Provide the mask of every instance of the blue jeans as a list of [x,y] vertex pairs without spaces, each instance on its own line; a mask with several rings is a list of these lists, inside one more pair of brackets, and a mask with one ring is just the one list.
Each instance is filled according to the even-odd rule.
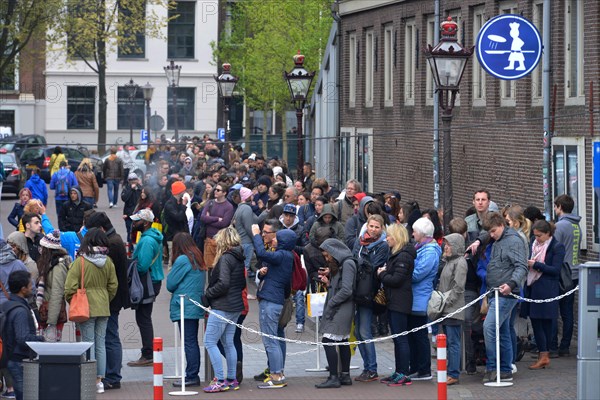
[[[184,319],[184,339],[185,341],[184,348],[186,356],[186,366],[185,377],[186,381],[194,381],[199,379],[200,359],[200,351],[198,341],[199,319]],[[179,319],[178,324],[181,332],[181,322]]]
[[24,380],[23,364],[24,363],[10,360],[9,359],[7,367],[9,371],[12,376],[13,382],[13,387],[17,400],[23,400]]
[[106,352],[105,341],[108,319],[108,317],[92,317],[87,321],[79,324],[81,333],[82,341],[87,342],[92,342],[94,343],[91,349],[92,358],[96,360],[97,377],[104,378],[106,371]]
[[[431,348],[429,339],[427,329],[422,329],[408,335],[408,342],[411,350],[410,353],[410,373],[418,373],[421,375],[431,375]],[[408,317],[408,330],[427,324],[428,320],[426,315],[416,315],[410,314]]]
[[242,244],[243,251],[245,259],[244,260],[244,265],[247,271],[250,271],[252,257],[254,253],[254,247],[252,243],[248,244]]
[[[371,339],[373,338],[371,327],[373,312],[371,308],[367,307],[358,306],[355,317],[355,335],[357,340],[361,341]],[[359,344],[358,346],[361,356],[363,359],[363,369],[367,371],[377,372],[376,352],[374,343],[370,343],[366,344]]]
[[447,372],[450,377],[458,379],[460,374],[461,346],[461,325],[442,325],[447,338]]
[[[204,343],[208,353],[217,379],[222,380],[226,379],[233,380],[236,376],[237,352],[234,343],[234,335],[236,330],[236,326],[228,323],[211,314],[208,318],[204,339]],[[212,312],[232,321],[237,321],[241,312],[229,312],[218,310],[212,310]],[[224,374],[221,356],[218,346],[220,340],[222,341],[225,352],[225,356],[227,364],[227,375]]]
[[119,315],[119,311],[112,313],[108,319],[105,339],[106,355],[106,369],[105,380],[111,384],[120,383],[122,378],[121,374],[122,360],[122,346],[119,334],[119,326],[118,321]]
[[[395,367],[395,372],[407,375],[409,374],[409,370],[410,350],[407,335],[403,336],[400,336],[393,339],[394,345]],[[408,326],[408,315],[404,313],[388,310],[388,319],[392,335],[406,331]]]
[[[574,300],[575,294],[570,295],[559,300],[559,310],[563,325],[562,336],[559,347],[558,338],[558,318],[553,318],[552,335],[552,339],[549,344],[549,348],[551,351],[555,351],[559,349],[566,350],[570,348],[571,340],[573,335],[574,325]],[[578,279],[574,279],[573,282],[575,286],[578,284]]]
[[[262,299],[259,303],[259,307],[260,313],[259,320],[261,332],[275,336],[278,336],[278,324],[283,305],[267,301]],[[263,336],[262,339],[267,355],[269,368],[271,373],[279,374],[282,373],[284,364],[282,348],[278,340],[268,338]]]
[[109,203],[113,203],[116,207],[119,196],[118,197],[119,187],[119,180],[117,179],[108,179],[106,180],[108,191],[108,199]]
[[488,298],[489,308],[483,327],[487,358],[486,367],[486,371],[491,371],[496,370],[496,339],[495,324],[496,324],[495,311],[497,306],[499,310],[500,338],[500,368],[501,372],[512,372],[512,346],[510,330],[510,320],[512,309],[517,305],[517,298],[499,297],[499,304],[497,305],[494,297]]
[[304,324],[305,322],[305,316],[306,312],[305,299],[304,291],[297,291],[294,296],[293,299],[296,307],[295,316],[297,325],[298,324]]
[[88,203],[89,204],[93,206],[95,205],[95,198],[93,197],[83,197],[83,201]]

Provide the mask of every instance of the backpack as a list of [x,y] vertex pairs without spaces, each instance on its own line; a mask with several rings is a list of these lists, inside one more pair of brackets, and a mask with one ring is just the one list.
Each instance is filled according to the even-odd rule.
[[300,256],[295,252],[297,251],[292,251],[293,257],[292,283],[292,290],[301,291],[306,290],[307,284],[307,275],[306,271],[303,266]]
[[355,260],[357,267],[354,295],[354,299],[357,305],[363,306],[372,307],[373,299],[378,287],[378,283],[375,277],[375,270],[373,266],[366,257],[362,257]]
[[[128,264],[127,273],[127,281],[129,292],[129,307],[136,309],[142,304],[148,304],[154,302],[156,295],[153,287],[150,270],[145,273],[140,274],[137,268],[138,263],[137,259],[131,259]],[[151,265],[153,265],[156,258],[152,261]]]
[[66,173],[59,175],[56,190],[59,196],[68,196],[69,194],[70,187],[69,180],[69,174],[67,171]]
[[0,309],[0,368],[7,368],[10,353],[8,345],[4,343],[4,339],[6,336],[6,330],[8,326],[8,316],[10,311],[18,307],[22,307],[26,309],[28,308],[22,304],[13,301],[9,301],[3,305]]

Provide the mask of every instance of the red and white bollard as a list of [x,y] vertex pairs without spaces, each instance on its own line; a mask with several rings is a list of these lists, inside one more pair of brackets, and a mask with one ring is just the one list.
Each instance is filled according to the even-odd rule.
[[437,334],[437,370],[438,392],[438,400],[447,400],[447,350],[446,348],[447,344],[446,335],[442,334]]
[[153,340],[153,354],[154,392],[154,400],[163,400],[163,339],[159,337],[155,337]]

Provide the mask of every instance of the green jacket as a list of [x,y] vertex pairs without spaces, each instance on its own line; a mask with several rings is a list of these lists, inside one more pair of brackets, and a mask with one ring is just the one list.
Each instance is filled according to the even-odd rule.
[[86,255],[85,258],[79,257],[70,265],[65,284],[65,298],[70,303],[72,297],[80,287],[82,266],[82,258],[84,261],[84,288],[86,289],[90,310],[90,317],[106,317],[110,316],[109,303],[115,297],[118,286],[118,282],[113,261],[107,256],[98,256],[92,259]]

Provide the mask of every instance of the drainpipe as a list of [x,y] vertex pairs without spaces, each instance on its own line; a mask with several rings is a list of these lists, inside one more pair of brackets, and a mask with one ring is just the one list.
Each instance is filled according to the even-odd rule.
[[[440,188],[439,177],[440,173],[439,158],[439,98],[435,90],[435,84],[433,81],[432,83],[434,91],[433,98],[433,178],[434,190],[433,195],[434,199],[434,208],[438,210],[440,206],[439,201],[439,192]],[[433,46],[437,45],[440,34],[439,30],[440,28],[440,0],[435,0],[434,10],[434,35]]]
[[[340,93],[341,86],[342,44],[342,20],[339,14],[339,1],[336,0],[332,5],[332,16],[337,26],[336,63],[336,75],[335,79],[337,95],[338,98],[334,124],[336,133],[336,138],[334,141],[333,150],[334,154],[333,159],[336,160],[335,153],[340,154],[341,142],[339,139],[340,129],[340,119],[342,107],[341,108],[342,99]],[[339,187],[346,183],[341,182],[339,170],[339,165],[335,160],[336,164],[333,170],[334,175]],[[329,141],[327,147],[329,150]],[[328,150],[329,156],[331,154]]]
[[543,88],[543,127],[544,131],[543,136],[543,167],[542,171],[543,177],[544,207],[545,216],[547,220],[551,220],[553,212],[552,201],[552,189],[551,172],[552,168],[551,149],[552,132],[550,125],[550,79],[551,65],[550,52],[551,48],[550,44],[551,22],[551,0],[544,0],[543,7]]

